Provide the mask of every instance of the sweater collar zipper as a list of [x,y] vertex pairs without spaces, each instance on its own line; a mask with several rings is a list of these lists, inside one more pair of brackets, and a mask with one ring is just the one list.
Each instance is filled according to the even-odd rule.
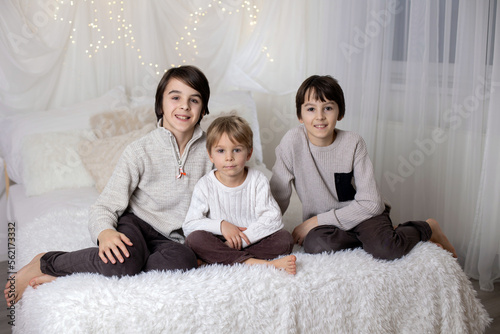
[[177,142],[175,138],[171,132],[167,130],[169,132],[171,145],[172,145],[178,165],[178,175],[175,177],[178,179],[182,178],[182,176],[187,176],[186,172],[184,170],[184,166],[185,162],[187,159],[190,148],[193,143],[201,136],[198,132],[197,134],[197,128],[195,128],[193,135],[193,136],[187,144],[184,150],[184,155],[180,156],[179,148],[177,144]]

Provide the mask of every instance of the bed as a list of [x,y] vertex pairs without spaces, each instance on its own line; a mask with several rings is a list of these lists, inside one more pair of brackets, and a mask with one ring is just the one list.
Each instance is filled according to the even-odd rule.
[[[15,310],[14,333],[482,333],[490,320],[458,262],[445,251],[430,243],[420,243],[406,257],[393,261],[378,261],[360,249],[344,251],[333,254],[308,255],[298,245],[293,250],[297,258],[297,275],[293,276],[269,267],[236,265],[232,266],[211,265],[184,272],[150,272],[123,278],[109,278],[94,274],[76,274],[58,279],[35,289],[28,288]],[[52,250],[75,250],[93,245],[87,231],[88,208],[94,202],[112,171],[113,164],[127,143],[151,130],[152,98],[127,96],[123,87],[117,87],[99,98],[61,109],[4,117],[0,119],[2,155],[11,181],[7,206],[7,221],[15,226],[15,270],[21,269],[37,253]],[[202,121],[205,128],[218,114],[237,113],[248,120],[255,134],[254,155],[249,164],[270,176],[271,172],[262,162],[262,148],[255,104],[249,92],[229,92],[213,95],[209,106],[211,114]],[[284,217],[285,228],[291,231],[301,220],[300,202],[294,193],[290,207]]]

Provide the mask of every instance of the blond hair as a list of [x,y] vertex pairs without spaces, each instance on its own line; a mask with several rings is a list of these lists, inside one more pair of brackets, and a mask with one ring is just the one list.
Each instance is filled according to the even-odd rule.
[[250,151],[253,147],[253,133],[247,121],[241,117],[234,115],[229,116],[221,116],[215,119],[210,125],[207,130],[207,136],[206,147],[209,152],[219,141],[223,134],[227,134],[230,140],[234,143],[238,143],[243,145]]

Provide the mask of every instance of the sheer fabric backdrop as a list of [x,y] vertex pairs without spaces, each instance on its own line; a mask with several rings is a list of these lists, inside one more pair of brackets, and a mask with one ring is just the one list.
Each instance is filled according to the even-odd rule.
[[436,218],[457,249],[459,260],[468,275],[479,279],[482,290],[493,290],[493,281],[500,277],[499,242],[500,164],[498,150],[500,119],[500,74],[498,53],[500,49],[500,11],[497,0],[375,1],[368,0],[338,1],[315,0],[275,1],[211,0],[163,1],[5,0],[0,6],[0,104],[3,114],[43,110],[71,104],[95,97],[118,85],[124,85],[131,96],[151,96],[160,77],[171,66],[194,63],[208,75],[214,93],[235,89],[252,91],[258,104],[265,163],[271,168],[274,161],[274,149],[285,132],[296,124],[294,93],[305,77],[314,74],[330,74],[338,79],[346,95],[346,116],[337,126],[361,133],[367,142],[380,189],[393,206],[392,215],[394,223],[415,219]]

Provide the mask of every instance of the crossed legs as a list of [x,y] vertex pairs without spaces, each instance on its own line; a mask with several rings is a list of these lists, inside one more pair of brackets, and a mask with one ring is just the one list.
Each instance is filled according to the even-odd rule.
[[[200,259],[205,262],[210,264],[215,263],[230,265],[236,263],[243,263],[251,265],[258,264],[271,265],[279,269],[282,269],[291,274],[296,274],[296,257],[290,254],[293,248],[293,239],[288,231],[281,230],[245,248],[240,250],[232,248],[225,244],[225,240],[222,236],[218,236],[206,231],[199,230],[192,233],[186,238],[186,244],[191,247]],[[279,257],[286,254],[288,256]]]
[[309,232],[304,240],[303,244],[305,252],[310,253],[317,253],[343,250],[361,247],[376,258],[387,260],[391,260],[399,258],[409,253],[419,241],[430,241],[439,245],[456,257],[456,253],[454,248],[444,234],[439,225],[433,218],[426,221],[410,221],[393,228],[389,215],[389,210],[386,211],[378,216],[369,219],[361,223],[351,230],[345,231],[331,225],[324,225],[316,227]]

